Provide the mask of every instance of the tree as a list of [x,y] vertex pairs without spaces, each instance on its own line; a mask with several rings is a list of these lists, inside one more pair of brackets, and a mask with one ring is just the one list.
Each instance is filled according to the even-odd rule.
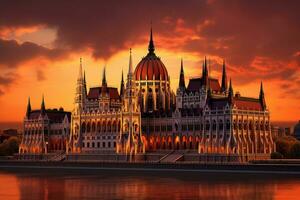
[[7,156],[15,154],[13,153],[18,153],[19,146],[19,142],[20,143],[18,138],[16,137],[10,137],[10,138],[6,140],[1,144],[0,145],[0,156]]
[[295,142],[297,143],[294,143],[290,150],[290,157],[293,158],[300,158],[300,142]]

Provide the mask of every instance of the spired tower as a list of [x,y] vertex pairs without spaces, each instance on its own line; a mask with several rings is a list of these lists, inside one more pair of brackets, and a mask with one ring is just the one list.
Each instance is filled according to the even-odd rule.
[[85,74],[83,74],[82,69],[82,59],[80,58],[79,74],[78,75],[77,81],[75,98],[74,103],[74,109],[72,113],[71,122],[71,129],[72,133],[70,135],[69,142],[68,140],[67,147],[67,152],[71,151],[74,152],[80,152],[81,150],[81,134],[82,132],[80,124],[81,124],[81,115],[83,112],[85,108],[84,108],[86,101],[87,97],[86,84]]
[[141,116],[140,107],[138,103],[138,92],[135,81],[134,76],[132,64],[132,59],[131,50],[130,48],[129,68],[127,76],[126,88],[124,93],[122,110],[121,115],[121,126],[119,138],[117,146],[117,153],[123,153],[127,154],[132,155],[139,153],[145,153],[145,148],[144,143],[142,139],[141,128]]

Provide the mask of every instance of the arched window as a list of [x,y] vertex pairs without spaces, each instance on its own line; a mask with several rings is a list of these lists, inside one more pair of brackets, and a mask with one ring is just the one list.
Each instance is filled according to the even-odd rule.
[[102,121],[102,131],[105,132],[106,132],[106,121]]
[[113,121],[112,130],[114,132],[116,132],[117,128],[116,125],[116,121]]
[[206,126],[205,130],[208,131],[210,130],[210,122],[207,120],[205,124],[205,128]]
[[212,127],[213,131],[216,131],[216,121],[214,120],[213,119],[213,123]]
[[247,130],[248,126],[248,124],[246,120],[244,120],[244,130]]
[[118,133],[120,130],[121,124],[120,120],[118,123],[117,129]]
[[97,125],[97,132],[101,132],[101,124],[98,120]]
[[89,132],[91,131],[90,122],[87,123],[87,129],[86,127],[88,133]]
[[223,126],[224,128],[223,124],[223,121],[221,119],[219,122],[219,131],[223,131]]
[[239,120],[239,122],[238,126],[239,130],[242,130],[243,126],[242,125],[242,120]]
[[231,125],[230,120],[227,120],[226,123],[226,130],[230,130]]
[[85,133],[86,131],[86,123],[84,121],[82,124],[82,133]]
[[108,121],[107,126],[107,131],[110,132],[111,132],[111,121]]
[[95,132],[96,130],[96,126],[95,122],[92,122],[92,132]]

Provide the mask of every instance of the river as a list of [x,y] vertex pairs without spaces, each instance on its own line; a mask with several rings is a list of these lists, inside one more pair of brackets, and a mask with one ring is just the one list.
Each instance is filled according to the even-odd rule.
[[33,169],[29,170],[0,171],[0,200],[11,200],[22,199],[27,200],[43,199],[47,200],[80,199],[128,199],[133,200],[137,199],[150,200],[164,199],[168,200],[177,199],[203,199],[208,200],[212,199],[249,200],[259,199],[266,200],[276,199],[277,200],[285,200],[300,199],[300,178],[292,175],[267,175],[212,173],[203,173],[161,172],[157,172],[111,171],[68,171],[64,170],[58,171]]

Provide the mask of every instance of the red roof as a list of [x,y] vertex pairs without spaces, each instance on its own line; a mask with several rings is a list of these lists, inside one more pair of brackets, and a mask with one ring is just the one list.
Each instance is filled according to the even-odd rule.
[[[90,99],[98,99],[100,94],[101,94],[101,91],[102,87],[93,87],[95,88],[90,88],[87,98]],[[120,96],[118,92],[117,88],[108,87],[107,89],[108,89],[110,99],[120,99]]]
[[[70,123],[71,117],[71,113],[69,112],[62,111],[55,109],[47,109],[45,112],[45,113],[50,121],[50,123],[61,123],[66,115],[67,115],[69,121]],[[29,119],[38,119],[41,113],[41,110],[34,110],[30,112]]]
[[[233,103],[238,109],[245,110],[252,110],[259,111],[263,110],[260,102],[259,99],[244,97],[240,97],[240,96],[238,97],[234,97],[233,99]],[[212,97],[209,101],[210,108],[213,109],[222,109],[226,106],[228,102],[228,98],[227,97],[221,98],[216,98]]]
[[243,97],[234,97],[234,101],[233,101],[237,108],[244,110],[254,110],[261,111],[262,109],[261,103],[260,103],[259,99]]
[[140,61],[135,70],[135,79],[138,80],[168,80],[168,74],[167,70],[165,66],[160,59],[160,58],[154,55],[149,55],[145,57]]
[[[195,79],[190,79],[189,82],[187,89],[188,90],[193,92],[198,91],[199,91],[202,86],[202,78],[193,78]],[[209,85],[213,92],[214,91],[220,91],[220,87],[221,89],[218,79],[210,78],[209,78],[208,83],[209,81]]]

